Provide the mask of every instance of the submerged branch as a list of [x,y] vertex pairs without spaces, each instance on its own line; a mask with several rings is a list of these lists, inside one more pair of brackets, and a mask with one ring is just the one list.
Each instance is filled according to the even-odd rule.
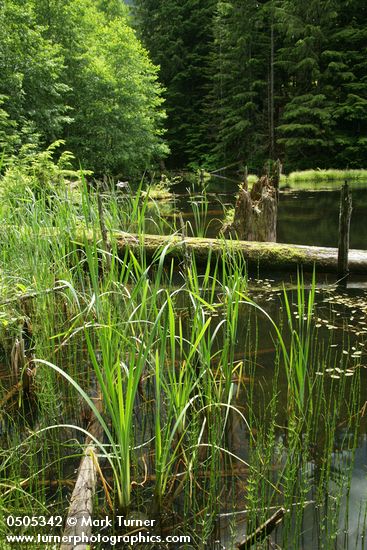
[[254,544],[263,540],[272,532],[283,519],[285,515],[286,511],[284,508],[281,508],[271,516],[271,517],[260,526],[251,534],[246,537],[242,542],[237,544],[238,550],[249,550]]

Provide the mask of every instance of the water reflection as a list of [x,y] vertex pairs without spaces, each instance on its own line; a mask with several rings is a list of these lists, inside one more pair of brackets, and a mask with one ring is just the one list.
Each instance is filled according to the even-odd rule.
[[[296,191],[281,193],[280,198],[278,225],[278,241],[299,244],[305,244],[319,246],[329,246],[336,247],[338,242],[339,206],[340,190],[332,191]],[[362,249],[367,249],[367,189],[353,189],[353,210],[351,226],[351,248]]]
[[[367,443],[365,419],[363,418],[357,441],[354,441],[355,434],[347,428],[350,403],[345,402],[329,454],[324,452],[324,432],[320,432],[317,445],[304,447],[310,459],[303,464],[298,473],[299,480],[307,489],[298,500],[296,495],[289,510],[293,532],[299,532],[300,545],[296,550],[318,550],[330,548],[363,550],[363,538],[366,534],[367,490]],[[361,372],[361,383],[362,393],[360,407],[367,399],[367,370],[363,367],[366,361],[365,336],[360,330],[366,318],[366,313],[358,314],[367,300],[364,289],[354,289],[341,295],[326,289],[318,291],[316,319],[320,321],[317,336],[320,342],[325,342],[330,348],[329,362],[340,366],[341,374],[354,360]],[[259,348],[255,359],[241,353],[244,334],[240,333],[238,337],[236,359],[256,362],[252,399],[259,405],[260,416],[265,403],[269,403],[273,391],[275,350],[268,320],[260,314],[256,316],[256,330],[259,335]],[[221,534],[221,548],[236,548],[235,543],[244,539],[246,532],[246,489],[249,472],[237,472],[234,464],[235,485],[229,488],[226,506],[218,520]],[[289,432],[280,426],[287,426],[287,410],[282,407],[282,395],[286,403],[287,383],[286,375],[281,369],[277,384],[280,407],[277,411],[277,427],[275,453],[270,464],[270,473],[274,484],[292,453],[287,440]],[[229,418],[227,443],[230,450],[243,461],[248,461],[251,454],[251,436],[257,441],[256,427],[249,433],[248,427],[237,413],[233,412]],[[283,313],[276,280],[266,281],[250,281],[250,295],[281,325]],[[246,381],[239,385],[235,382],[237,399],[235,406],[248,417]],[[282,543],[283,550],[294,550],[294,539],[289,535],[289,543],[284,545],[284,533],[281,526],[270,536],[274,545]],[[251,323],[255,330],[255,322],[251,321],[248,306],[244,305],[240,312],[239,326],[244,329]],[[269,517],[284,504],[284,497],[280,496],[278,504],[264,514]],[[334,392],[337,386],[333,386],[333,377],[325,373],[325,384],[331,386],[327,391]],[[323,481],[327,461],[330,460],[330,474],[327,481]],[[331,533],[337,532],[336,540],[330,541]],[[320,489],[324,492],[320,502]]]
[[[335,186],[331,190],[281,190],[280,197],[277,232],[278,242],[320,246],[337,246],[338,234],[340,188]],[[224,207],[234,206],[237,187],[227,184],[215,190],[209,185],[207,197],[209,201],[207,216],[207,229],[206,236],[215,237],[219,232],[224,216]],[[362,249],[367,249],[367,185],[358,184],[352,187],[353,201],[353,210],[351,226],[351,248]],[[177,195],[171,206],[171,213],[166,203],[164,209],[172,222],[174,216],[172,209],[181,212],[185,220],[191,223],[195,230],[195,223],[193,211],[185,186],[175,187]],[[196,196],[200,201],[200,189]],[[151,231],[154,232],[154,226],[152,225]]]

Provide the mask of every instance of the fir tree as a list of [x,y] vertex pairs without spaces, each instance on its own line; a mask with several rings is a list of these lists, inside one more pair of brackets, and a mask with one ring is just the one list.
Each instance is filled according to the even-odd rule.
[[205,129],[205,102],[209,87],[208,69],[210,46],[212,39],[212,19],[216,2],[211,0],[137,0],[135,13],[138,27],[154,63],[160,66],[159,78],[166,89],[165,95],[167,116],[167,138],[172,152],[171,163],[176,166],[190,164],[194,165],[201,161],[206,144]]
[[333,118],[335,129],[334,143],[335,165],[342,167],[353,167],[358,168],[365,166],[367,154],[367,4],[358,0],[352,0],[346,3],[340,3],[336,24],[333,32],[330,37],[330,43],[329,50],[323,54],[327,61],[324,83],[327,95],[331,97],[333,102]]
[[329,154],[333,147],[333,137],[335,123],[333,119],[333,103],[324,86],[324,73],[326,68],[324,63],[325,53],[328,49],[328,39],[336,19],[337,14],[333,0],[326,2],[319,0],[313,0],[306,4],[301,0],[291,0],[285,2],[279,12],[283,18],[283,24],[286,31],[283,47],[279,54],[288,70],[287,78],[284,83],[287,97],[278,131],[279,135],[278,143],[284,145],[284,153],[287,169],[303,169],[312,166],[329,166]]
[[215,144],[212,148],[212,158],[218,164],[228,164],[238,161],[243,161],[258,169],[268,157],[276,154],[274,150],[274,119],[277,115],[277,75],[278,69],[275,63],[278,31],[274,27],[272,2],[259,3],[254,0],[243,2],[239,0],[218,2],[215,24],[215,46],[212,57],[212,73],[213,89],[210,108],[213,120],[213,126],[217,128],[214,137]]

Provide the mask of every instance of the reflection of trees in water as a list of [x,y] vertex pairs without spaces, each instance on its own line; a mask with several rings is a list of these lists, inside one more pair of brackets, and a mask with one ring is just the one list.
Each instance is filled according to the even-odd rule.
[[[283,242],[324,246],[337,246],[339,217],[339,192],[329,191],[308,192],[297,192],[281,195],[278,216],[278,242]],[[367,231],[364,221],[367,215],[367,189],[363,190],[352,190],[353,202],[353,208],[351,230],[351,248],[367,248]]]
[[[337,191],[296,191],[289,193],[281,193],[278,214],[278,242],[324,246],[337,246],[338,238],[339,212],[339,190]],[[365,222],[367,215],[367,189],[359,190],[352,189],[353,207],[351,230],[351,247],[365,249],[367,245],[367,228]],[[228,195],[222,194],[226,192],[225,188],[214,189],[211,185],[208,197],[209,202],[208,215],[208,224],[211,223],[207,235],[214,238],[218,233],[225,215],[222,214],[223,204],[234,204],[237,190],[233,188]],[[191,213],[191,209],[186,196],[177,197],[177,208],[185,214]],[[219,220],[213,223],[212,219]]]

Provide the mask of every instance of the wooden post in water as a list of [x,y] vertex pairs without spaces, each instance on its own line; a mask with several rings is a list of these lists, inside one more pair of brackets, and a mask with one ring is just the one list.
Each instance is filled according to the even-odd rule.
[[341,193],[340,205],[339,224],[338,256],[338,277],[344,277],[349,273],[348,260],[350,241],[350,226],[352,210],[352,196],[346,181],[342,188]]

